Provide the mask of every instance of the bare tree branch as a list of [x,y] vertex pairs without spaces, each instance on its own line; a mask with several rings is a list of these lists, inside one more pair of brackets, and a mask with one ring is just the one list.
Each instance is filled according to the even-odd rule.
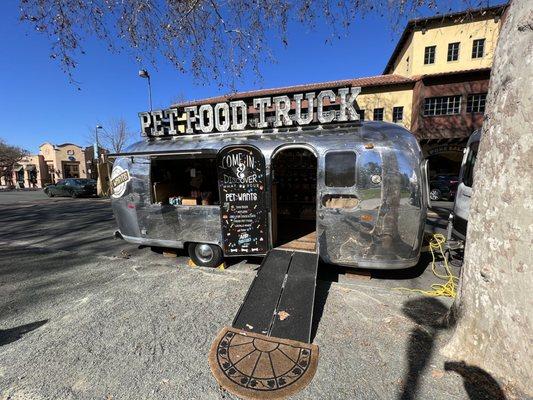
[[[120,153],[129,144],[134,140],[135,134],[129,128],[124,118],[119,118],[110,121],[104,125],[102,129],[98,131],[98,140],[99,146],[114,153]],[[92,144],[97,141],[96,133],[94,128],[88,128],[89,138],[89,142]]]
[[21,159],[29,154],[28,151],[19,147],[15,146],[8,145],[4,140],[0,138],[0,174],[6,178],[11,177],[14,165],[21,160]]
[[330,26],[330,40],[337,37],[340,30],[347,31],[357,15],[363,16],[372,11],[382,14],[389,14],[398,19],[405,14],[423,7],[436,8],[436,0],[215,0],[20,0],[21,11],[20,19],[31,23],[37,31],[49,36],[51,43],[51,57],[58,61],[71,80],[80,55],[84,54],[81,44],[87,37],[92,36],[104,41],[111,51],[127,51],[132,53],[139,64],[153,63],[161,55],[180,71],[192,73],[196,79],[204,81],[215,81],[221,86],[230,86],[233,90],[234,82],[242,76],[245,70],[252,70],[260,80],[260,66],[267,61],[273,61],[270,49],[275,40],[287,45],[287,29],[290,24],[310,28],[320,21],[324,21]]
[[28,151],[16,146],[12,146],[7,144],[4,140],[0,138],[0,168],[11,168],[15,163],[19,161],[24,157],[28,155]]

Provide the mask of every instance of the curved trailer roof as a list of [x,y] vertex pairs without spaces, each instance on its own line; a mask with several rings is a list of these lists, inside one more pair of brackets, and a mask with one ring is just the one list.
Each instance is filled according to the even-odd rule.
[[278,146],[289,144],[306,144],[320,152],[324,152],[330,149],[352,148],[353,144],[364,144],[371,143],[375,148],[380,146],[418,153],[420,148],[413,134],[404,128],[396,124],[384,122],[369,121],[355,124],[342,124],[331,126],[294,127],[265,130],[254,130],[196,135],[183,135],[167,138],[143,140],[130,146],[123,153],[108,155],[112,157],[133,156],[157,156],[185,154],[190,153],[216,153],[222,148],[228,145],[237,145],[241,144],[254,145],[261,149],[266,155],[270,155]]

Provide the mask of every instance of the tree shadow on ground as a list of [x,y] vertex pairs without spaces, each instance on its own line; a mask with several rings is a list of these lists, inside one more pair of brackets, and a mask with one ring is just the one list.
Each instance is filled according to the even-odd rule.
[[0,346],[2,346],[16,341],[22,338],[26,334],[40,327],[48,322],[48,320],[42,320],[38,321],[13,328],[4,330],[0,330]]
[[[411,331],[407,350],[408,370],[404,379],[404,384],[401,392],[398,396],[398,400],[411,400],[416,398],[422,376],[432,358],[439,332],[453,328],[456,319],[449,317],[448,307],[436,298],[430,297],[421,298],[411,299],[404,303],[402,309],[403,313],[418,325]],[[462,362],[445,362],[444,370],[457,372],[463,379],[465,389],[470,400],[505,400],[506,398],[497,381],[481,368],[467,365]]]
[[446,328],[445,317],[448,311],[448,307],[438,300],[430,297],[409,300],[404,304],[402,310],[404,314],[418,324],[410,333],[408,349],[407,348],[408,372],[404,380],[404,384],[402,392],[398,398],[402,400],[410,400],[416,398],[421,376],[428,365],[434,350],[435,341],[438,331]]
[[463,379],[463,383],[470,400],[506,400],[506,397],[496,380],[489,374],[481,368],[461,362],[444,362],[444,369],[447,371],[453,371],[460,375]]
[[5,263],[0,263],[0,281],[5,283],[2,287],[3,292],[0,298],[0,322],[4,322],[12,318],[22,315],[31,310],[41,309],[51,303],[55,304],[66,296],[68,297],[75,293],[76,297],[89,295],[103,285],[120,276],[123,272],[123,268],[110,268],[107,263],[91,264],[92,260],[88,257],[84,257],[68,252],[29,247],[13,246],[7,246],[1,250],[1,256]]
[[18,241],[28,243],[35,246],[65,250],[78,250],[82,248],[87,251],[95,250],[102,254],[107,253],[111,254],[116,247],[111,238],[116,227],[109,201],[76,199],[71,201],[60,200],[56,201],[40,202],[36,204],[13,204],[5,205],[0,212],[0,241],[14,242]]

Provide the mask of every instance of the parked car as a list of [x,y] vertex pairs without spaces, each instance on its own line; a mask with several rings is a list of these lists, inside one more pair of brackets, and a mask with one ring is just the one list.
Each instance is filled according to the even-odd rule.
[[452,175],[436,175],[430,182],[430,190],[429,194],[430,200],[435,201],[442,200],[440,199],[453,200],[456,193],[459,180],[458,176]]
[[471,199],[473,193],[474,173],[474,168],[476,161],[480,142],[482,135],[480,130],[476,130],[471,136],[468,141],[464,154],[462,162],[459,183],[457,190],[457,195],[454,204],[453,211],[451,215],[451,232],[453,237],[464,241],[466,237],[467,226],[469,217],[469,211]]
[[83,196],[91,196],[96,195],[96,181],[92,179],[70,178],[60,180],[55,184],[47,185],[43,190],[47,196],[51,197],[58,196],[69,196],[73,198]]

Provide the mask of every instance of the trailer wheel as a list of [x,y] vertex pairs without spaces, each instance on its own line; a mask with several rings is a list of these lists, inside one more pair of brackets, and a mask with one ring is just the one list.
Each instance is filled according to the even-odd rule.
[[215,267],[219,266],[222,262],[223,258],[223,254],[221,249],[219,246],[210,244],[202,243],[190,243],[188,246],[188,252],[190,257],[195,264],[199,266],[210,267]]

